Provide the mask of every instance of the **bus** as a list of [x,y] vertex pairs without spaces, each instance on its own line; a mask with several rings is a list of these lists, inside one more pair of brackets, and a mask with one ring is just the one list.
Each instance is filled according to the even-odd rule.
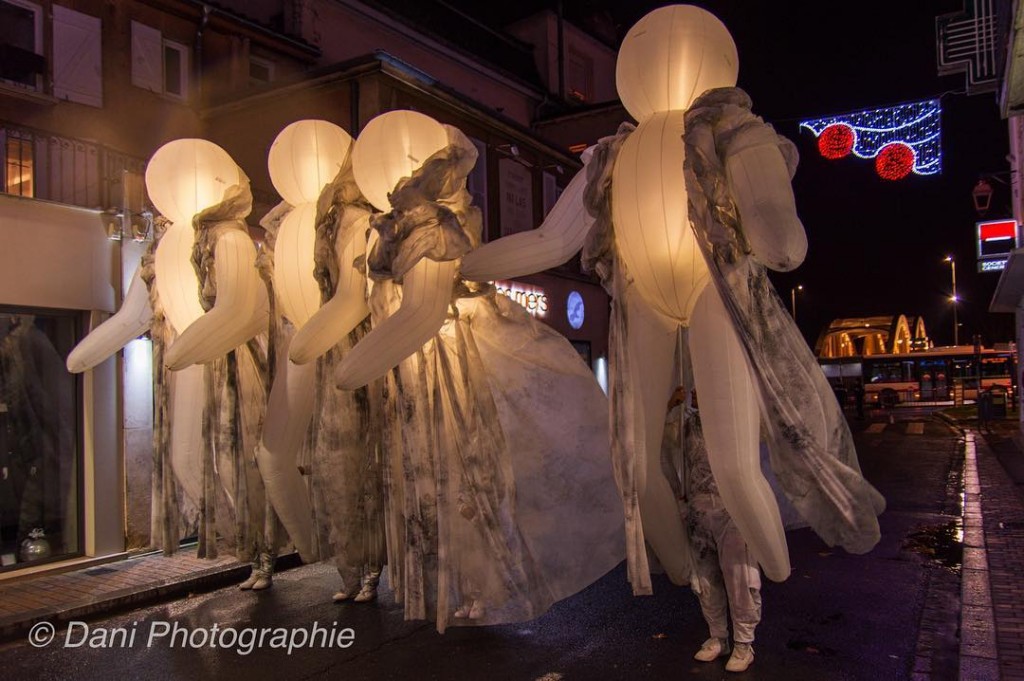
[[839,395],[852,395],[854,386],[859,383],[865,388],[865,406],[890,406],[896,403],[949,402],[958,403],[975,401],[979,393],[979,384],[982,391],[998,386],[1012,395],[1018,387],[1015,378],[1017,364],[1015,347],[1008,345],[994,348],[982,348],[976,353],[974,346],[941,347],[898,354],[879,354],[859,357],[819,358],[819,362],[827,378]]

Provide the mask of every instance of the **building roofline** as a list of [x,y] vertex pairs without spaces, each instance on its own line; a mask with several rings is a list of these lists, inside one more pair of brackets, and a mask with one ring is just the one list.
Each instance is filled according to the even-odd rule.
[[140,0],[145,4],[191,19],[200,20],[207,11],[213,27],[224,26],[258,40],[262,44],[267,44],[294,57],[308,61],[318,58],[323,55],[320,48],[305,41],[283,33],[217,4],[200,0]]
[[[483,55],[473,53],[460,47],[457,43],[450,41],[447,37],[411,24],[409,18],[396,11],[385,6],[372,6],[358,0],[333,0],[339,4],[381,25],[427,46],[435,49],[463,65],[484,75],[498,80],[524,94],[540,99],[548,93],[539,83],[533,83],[489,60]],[[460,12],[460,16],[482,27],[512,47],[524,49],[527,44],[509,35],[499,32]]]
[[[228,114],[267,101],[277,100],[290,93],[312,88],[329,87],[374,73],[381,73],[412,89],[421,91],[484,126],[496,128],[503,134],[520,143],[527,143],[555,158],[557,162],[576,170],[583,166],[578,158],[566,150],[547,142],[530,129],[480,104],[432,78],[427,74],[383,51],[319,69],[300,78],[233,101],[204,109],[199,115],[205,120]],[[355,136],[360,131],[349,131]]]

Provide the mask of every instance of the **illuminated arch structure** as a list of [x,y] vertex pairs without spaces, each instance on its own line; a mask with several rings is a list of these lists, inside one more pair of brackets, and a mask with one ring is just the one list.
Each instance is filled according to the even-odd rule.
[[932,347],[932,343],[927,334],[923,318],[919,316],[893,315],[839,319],[833,320],[822,332],[815,346],[815,352],[819,358],[855,357],[882,354],[903,354]]

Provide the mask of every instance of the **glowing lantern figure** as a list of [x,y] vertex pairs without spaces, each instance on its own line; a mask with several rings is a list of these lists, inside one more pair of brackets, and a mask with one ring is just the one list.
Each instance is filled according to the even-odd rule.
[[[606,400],[591,372],[567,341],[490,287],[455,288],[460,260],[479,243],[480,217],[465,184],[478,156],[473,144],[460,131],[413,112],[397,111],[378,116],[363,129],[353,149],[353,173],[364,195],[385,213],[371,219],[378,238],[366,261],[375,283],[370,294],[373,330],[342,358],[335,375],[339,387],[352,390],[385,376],[384,429],[391,434],[382,450],[393,479],[387,520],[389,561],[397,583],[406,584],[406,618],[436,617],[440,631],[450,624],[495,624],[542,613],[552,602],[576,593],[622,560],[622,512],[607,462]],[[572,467],[574,482],[566,488],[563,471]]]
[[[292,208],[280,224],[274,243],[274,290],[283,315],[298,332],[320,308],[321,292],[313,273],[317,202],[323,189],[336,177],[348,158],[353,139],[343,129],[324,120],[303,120],[291,124],[280,132],[269,150],[268,167],[272,182],[282,197]],[[276,511],[303,558],[308,561],[317,559],[313,540],[312,512],[305,483],[296,466],[296,459],[309,427],[314,407],[316,363],[297,364],[288,360],[289,346],[295,335],[286,333],[276,355],[278,360],[257,455],[267,490]],[[368,312],[361,289],[357,295],[343,295],[340,300],[353,309],[349,316],[366,316]],[[365,250],[365,238],[361,247],[354,238],[348,263]]]
[[356,180],[363,193],[373,206],[384,212],[392,210],[388,195],[393,189],[398,180],[409,176],[429,157],[449,144],[447,132],[441,124],[428,116],[414,111],[398,110],[377,116],[368,123],[360,134],[353,151],[353,167]]
[[[684,118],[693,101],[708,89],[735,86],[738,69],[737,50],[725,26],[707,11],[691,6],[667,6],[649,13],[630,30],[619,51],[616,76],[621,102],[640,124],[622,141],[611,172],[611,218],[616,256],[624,267],[610,280],[616,302],[629,322],[620,329],[620,342],[625,344],[618,366],[626,397],[617,417],[632,419],[631,426],[612,420],[633,460],[630,467],[633,489],[623,490],[627,519],[643,529],[628,532],[630,575],[636,593],[651,592],[642,540],[650,544],[673,582],[687,583],[690,574],[687,542],[674,495],[661,470],[660,452],[667,399],[678,380],[672,370],[679,328],[689,327],[689,347],[711,467],[724,502],[759,563],[773,581],[788,578],[790,566],[783,526],[774,494],[762,474],[759,459],[759,387],[733,319],[715,285],[710,285],[708,263],[691,227],[687,195]],[[805,257],[807,241],[795,207],[786,164],[773,134],[736,144],[724,161],[724,173],[752,259],[781,272],[796,267]],[[464,257],[461,276],[476,281],[503,279],[532,273],[564,262],[582,247],[593,222],[582,207],[588,168],[573,178],[542,227],[490,243]],[[817,442],[827,442],[823,415],[805,414]],[[629,509],[635,488],[639,517]]]
[[[401,308],[381,323],[345,357],[339,369],[339,386],[348,389],[360,387],[379,377],[425,344],[441,327],[446,317],[458,268],[458,260],[440,262],[423,257],[404,277]],[[448,133],[442,125],[430,117],[416,112],[402,110],[385,113],[371,120],[360,134],[353,148],[353,169],[357,183],[368,200],[378,209],[387,212],[392,208],[388,195],[401,178],[409,177],[427,158],[449,145]]]
[[[239,183],[243,176],[230,156],[216,144],[200,139],[179,139],[165,144],[150,158],[146,173],[147,190],[154,205],[170,222],[156,245],[153,260],[153,286],[173,336],[179,336],[203,315],[197,276],[191,261],[194,233],[191,222],[194,214],[219,203],[228,187]],[[202,366],[189,366],[166,378],[171,403],[167,411],[170,424],[169,460],[175,477],[187,498],[198,508],[203,495],[200,460],[202,448],[203,372]],[[94,367],[150,328],[153,314],[145,283],[137,270],[119,311],[87,336],[69,355],[67,362],[70,371],[77,373]]]
[[[198,289],[204,312],[177,337],[163,357],[167,368],[174,371],[205,363],[203,391],[193,398],[204,407],[204,450],[201,458],[207,511],[211,510],[211,483],[218,484],[226,494],[235,522],[235,553],[242,559],[252,559],[252,575],[239,586],[258,590],[270,587],[277,541],[276,523],[266,509],[263,481],[257,468],[249,463],[249,453],[257,446],[254,437],[266,398],[259,375],[257,361],[245,344],[267,328],[269,309],[267,289],[256,268],[257,252],[245,222],[252,205],[247,178],[224,151],[212,143],[187,141],[185,153],[168,153],[169,144],[157,152],[147,171],[147,186],[174,189],[174,206],[199,211],[191,217],[194,247],[188,262],[200,277]],[[206,528],[200,535],[201,554],[216,556],[210,512],[200,518]],[[219,191],[203,193],[208,187],[217,187]],[[194,206],[187,203],[190,198],[198,199]]]

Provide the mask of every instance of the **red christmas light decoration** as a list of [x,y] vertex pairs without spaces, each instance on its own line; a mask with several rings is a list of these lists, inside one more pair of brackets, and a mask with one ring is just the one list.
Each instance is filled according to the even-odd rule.
[[915,159],[914,151],[907,145],[899,142],[886,145],[880,150],[875,162],[876,172],[882,179],[896,181],[904,178],[914,169]]
[[848,125],[840,123],[828,125],[818,137],[818,149],[823,157],[830,160],[837,160],[850,154],[854,146],[855,138],[853,129]]

